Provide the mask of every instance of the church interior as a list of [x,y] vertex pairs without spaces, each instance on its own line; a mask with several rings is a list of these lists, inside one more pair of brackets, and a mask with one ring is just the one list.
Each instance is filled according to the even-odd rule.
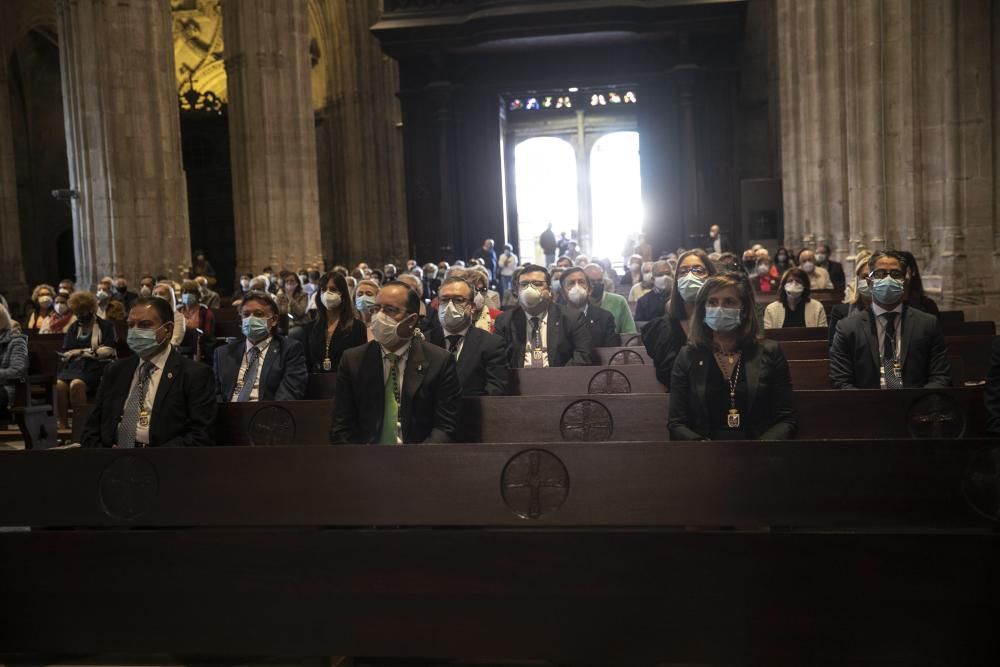
[[1,0],[0,10],[0,558],[0,665],[823,665],[1000,665],[1000,338],[1000,0]]

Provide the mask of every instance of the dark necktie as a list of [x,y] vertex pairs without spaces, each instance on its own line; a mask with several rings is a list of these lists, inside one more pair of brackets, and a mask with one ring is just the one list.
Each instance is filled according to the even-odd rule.
[[255,382],[258,371],[258,361],[261,350],[255,346],[250,348],[247,354],[248,360],[248,366],[244,375],[243,384],[237,396],[236,402],[247,402],[250,398],[253,386]]
[[452,356],[457,358],[458,351],[460,343],[463,337],[460,335],[450,335],[446,337],[448,342],[448,351]]
[[542,347],[540,328],[540,317],[531,317],[531,323],[532,327],[531,340],[532,356],[531,367],[542,367],[544,364],[541,353]]
[[141,366],[137,383],[129,395],[123,411],[123,415],[117,429],[117,444],[119,448],[134,448],[135,444],[136,430],[139,420],[139,414],[145,402],[150,378],[155,366],[152,362],[146,361]]
[[884,314],[885,322],[885,330],[883,348],[883,367],[886,389],[900,389],[903,387],[901,379],[897,373],[896,366],[896,321],[899,313],[892,312]]

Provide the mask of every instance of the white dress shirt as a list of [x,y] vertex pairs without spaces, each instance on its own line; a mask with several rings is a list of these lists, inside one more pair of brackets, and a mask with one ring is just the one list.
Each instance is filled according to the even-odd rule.
[[[539,325],[540,339],[541,337],[542,363],[543,367],[549,367],[549,356],[547,350],[547,319],[549,312],[547,308],[543,313],[537,316],[540,321]],[[532,365],[532,355],[533,349],[531,345],[533,328],[531,320],[534,316],[525,311],[526,319],[526,342],[524,360],[524,367],[529,369]]]
[[153,364],[154,368],[150,375],[144,401],[140,408],[140,414],[145,411],[149,416],[149,420],[143,427],[141,418],[137,424],[135,439],[135,443],[146,445],[150,443],[149,437],[152,421],[155,417],[152,410],[162,371],[172,349],[171,345],[165,345],[163,350],[148,360],[140,359],[133,376],[129,391],[129,395],[134,391],[138,382],[141,369],[147,361]]
[[259,400],[259,390],[265,358],[271,342],[273,339],[271,336],[255,345],[249,340],[245,340],[245,351],[238,374],[236,384],[230,401],[236,401],[242,389],[245,376],[249,368],[249,352],[251,348],[257,347],[259,351],[256,372],[253,385],[248,400],[250,402],[255,402]]

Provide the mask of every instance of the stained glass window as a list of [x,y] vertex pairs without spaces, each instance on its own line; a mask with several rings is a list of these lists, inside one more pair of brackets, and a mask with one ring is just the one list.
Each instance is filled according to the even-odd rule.
[[512,112],[528,112],[563,111],[581,107],[598,108],[634,104],[638,103],[636,93],[632,90],[599,88],[581,89],[572,86],[564,91],[555,91],[550,94],[542,94],[532,93],[507,98],[507,109]]

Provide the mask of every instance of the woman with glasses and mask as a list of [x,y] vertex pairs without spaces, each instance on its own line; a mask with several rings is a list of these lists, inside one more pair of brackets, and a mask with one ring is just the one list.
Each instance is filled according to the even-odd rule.
[[670,390],[673,365],[678,354],[687,342],[690,329],[690,320],[698,292],[706,280],[717,273],[716,268],[702,249],[696,249],[685,252],[678,257],[670,298],[666,306],[666,312],[663,316],[651,321],[643,328],[642,339],[648,353],[653,360],[658,381]]
[[765,329],[772,329],[798,327],[827,327],[827,320],[825,310],[821,302],[810,299],[810,282],[807,274],[802,269],[794,268],[785,272],[778,287],[779,300],[769,304],[765,310],[763,321]]
[[740,275],[724,274],[708,278],[698,293],[691,318],[689,343],[678,354],[672,373],[669,427],[671,440],[781,440],[793,437],[797,422],[788,364],[777,342],[760,338],[754,310],[754,296],[748,280]]
[[936,303],[925,294],[918,266],[914,255],[908,251],[899,251],[907,262],[906,288],[903,299],[907,305],[934,316],[940,320],[940,311]]
[[359,319],[355,304],[350,295],[346,280],[340,273],[327,273],[318,280],[319,290],[314,294],[316,318],[302,327],[291,330],[290,337],[298,339],[304,344],[308,371],[314,373],[335,372],[345,349],[365,344],[368,340],[365,323]]

